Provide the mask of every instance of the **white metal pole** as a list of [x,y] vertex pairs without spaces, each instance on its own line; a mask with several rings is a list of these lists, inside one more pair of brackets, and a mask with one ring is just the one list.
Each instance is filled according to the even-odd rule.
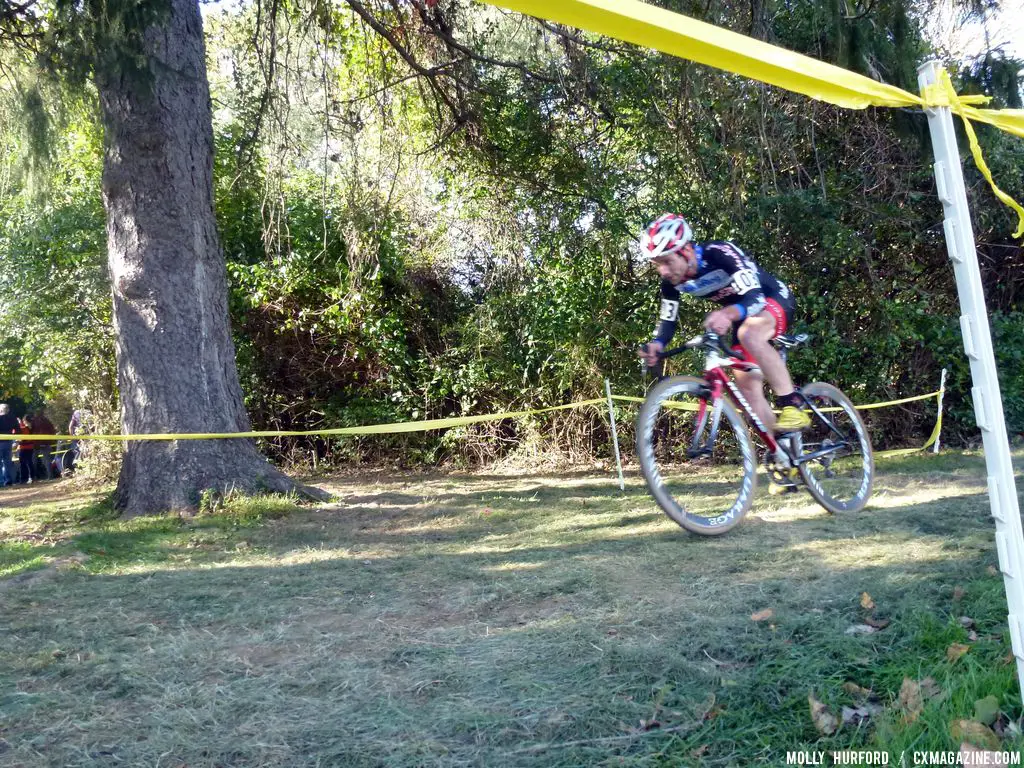
[[936,439],[933,448],[933,454],[939,453],[941,438],[941,423],[942,415],[945,384],[947,373],[947,369],[943,368],[941,373],[937,407],[937,424],[940,428],[940,431],[936,433]]
[[607,378],[605,381],[608,404],[615,456],[618,474],[620,490],[624,491],[624,479],[620,456],[620,452],[612,397],[610,386],[610,382]]
[[[949,255],[952,261],[962,314],[960,321],[965,352],[969,360],[973,386],[972,391],[976,421],[981,432],[988,476],[988,488],[991,510],[995,523],[995,542],[1008,602],[1008,623],[1020,687],[1024,692],[1024,564],[1024,547],[1019,508],[987,314],[951,108],[938,107],[926,109],[936,163],[934,167],[938,196],[943,205],[945,238]],[[924,96],[925,88],[939,83],[941,65],[933,59],[919,67],[919,85]]]

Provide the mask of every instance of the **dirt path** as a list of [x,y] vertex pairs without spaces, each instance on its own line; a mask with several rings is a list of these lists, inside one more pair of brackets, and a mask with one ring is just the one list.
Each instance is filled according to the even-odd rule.
[[35,482],[28,484],[19,484],[0,488],[0,509],[7,508],[17,508],[39,504],[61,503],[70,499],[80,500],[87,495],[95,495],[97,491],[84,488],[71,480],[57,479],[53,480]]

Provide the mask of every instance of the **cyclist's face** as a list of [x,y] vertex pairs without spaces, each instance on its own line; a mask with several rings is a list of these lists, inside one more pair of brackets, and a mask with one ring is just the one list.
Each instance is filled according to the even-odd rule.
[[689,244],[681,253],[660,255],[652,260],[661,278],[675,284],[679,284],[690,278],[693,273],[688,255],[690,250]]

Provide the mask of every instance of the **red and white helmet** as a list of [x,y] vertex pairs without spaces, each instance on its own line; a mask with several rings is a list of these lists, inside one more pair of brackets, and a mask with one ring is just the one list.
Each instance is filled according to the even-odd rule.
[[652,259],[662,255],[679,253],[685,245],[693,240],[693,234],[690,226],[680,214],[666,213],[651,223],[641,237],[641,250],[646,258]]

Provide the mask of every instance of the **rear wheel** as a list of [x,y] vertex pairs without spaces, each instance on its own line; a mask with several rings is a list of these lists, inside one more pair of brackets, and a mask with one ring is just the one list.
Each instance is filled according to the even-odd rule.
[[756,484],[756,459],[747,426],[730,402],[723,397],[712,403],[708,383],[701,379],[680,376],[663,379],[650,390],[639,413],[636,432],[640,466],[649,490],[663,511],[684,529],[699,535],[720,535],[736,526],[751,508]]
[[837,388],[829,384],[815,382],[802,388],[801,393],[813,407],[810,414],[812,423],[802,434],[800,473],[809,492],[818,503],[833,513],[855,512],[864,508],[871,494],[874,471],[872,447],[866,426],[850,400]]

